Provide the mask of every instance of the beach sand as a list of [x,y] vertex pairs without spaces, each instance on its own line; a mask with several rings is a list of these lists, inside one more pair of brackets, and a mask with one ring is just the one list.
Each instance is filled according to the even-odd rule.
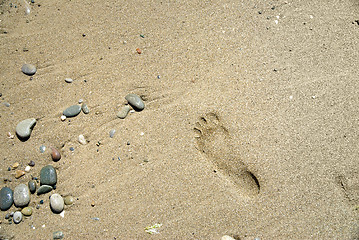
[[[4,0],[0,4],[0,91],[2,95],[0,109],[1,187],[7,186],[13,189],[20,183],[27,183],[32,177],[38,177],[42,167],[51,164],[57,169],[58,181],[55,193],[74,196],[77,202],[65,208],[64,217],[50,211],[49,194],[31,197],[32,215],[19,224],[9,224],[4,217],[16,207],[0,213],[0,234],[3,239],[52,239],[53,232],[62,231],[66,239],[219,239],[224,235],[245,239],[358,239],[359,175],[358,121],[359,115],[359,44],[358,0],[339,1],[243,1],[222,0],[218,1],[145,1],[35,0],[29,15],[25,15],[25,2]],[[142,97],[146,106],[143,111],[130,113],[124,120],[115,115],[126,102],[125,97],[130,92]],[[26,118],[37,118],[37,123],[27,141],[7,137],[8,132],[15,134],[16,125]],[[60,121],[64,109],[77,103],[81,98],[88,104],[91,113]],[[19,180],[14,178],[15,170],[7,171],[17,161],[23,170],[31,159],[37,164]],[[20,70],[24,63],[34,64],[38,71],[31,79]],[[63,156],[59,162],[52,162],[49,152],[50,145],[58,148]],[[149,234],[144,229],[157,223],[162,224],[157,234]],[[77,142],[80,133],[89,141],[85,146]],[[45,153],[38,151],[41,145],[48,147]],[[113,138],[108,136],[111,129],[117,130]],[[73,83],[66,83],[64,78],[73,78]],[[36,210],[41,199],[45,202]]]

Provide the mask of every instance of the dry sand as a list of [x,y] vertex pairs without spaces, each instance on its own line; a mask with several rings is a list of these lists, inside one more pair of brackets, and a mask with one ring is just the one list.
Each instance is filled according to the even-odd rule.
[[[64,218],[50,211],[48,195],[32,195],[30,206],[34,207],[33,215],[17,225],[7,223],[3,216],[16,208],[0,213],[0,236],[16,239],[51,239],[54,231],[63,231],[66,239],[219,239],[226,234],[244,239],[358,239],[359,171],[358,128],[359,106],[359,24],[358,20],[359,2],[355,0],[339,1],[229,1],[145,1],[35,0],[30,14],[26,15],[23,1],[2,0],[0,6],[0,69],[1,93],[0,118],[1,178],[11,178],[12,182],[1,181],[0,187],[7,186],[12,188],[31,179],[31,175],[38,176],[41,168],[48,164],[54,165],[58,172],[57,194],[70,194],[78,198],[75,204],[66,208]],[[123,120],[116,118],[116,113],[125,102],[124,98],[129,92],[143,96],[146,106],[143,111],[133,113]],[[7,138],[7,131],[14,133],[17,122],[30,117],[39,119],[27,142]],[[61,123],[60,116],[65,108],[77,103],[82,97],[92,111]],[[7,168],[18,161],[22,170],[31,159],[37,163],[31,172],[17,180]],[[53,163],[48,153],[39,153],[41,144],[60,148],[63,157],[59,162]],[[38,69],[32,80],[19,70],[24,63],[33,63]],[[160,222],[159,234],[148,235],[143,228]],[[90,142],[81,146],[76,139],[82,133]],[[45,202],[39,210],[35,208],[41,198]],[[114,138],[109,137],[110,129],[117,129]],[[64,78],[74,78],[73,84],[65,83]],[[136,48],[141,48],[142,54],[136,54]]]

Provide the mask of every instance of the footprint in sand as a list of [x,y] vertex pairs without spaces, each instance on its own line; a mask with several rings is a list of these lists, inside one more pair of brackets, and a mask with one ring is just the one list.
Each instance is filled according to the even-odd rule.
[[198,135],[196,139],[198,150],[205,154],[207,158],[213,163],[221,174],[229,179],[242,194],[249,196],[256,196],[260,190],[260,185],[254,174],[248,170],[246,166],[241,160],[238,153],[235,148],[233,139],[229,135],[229,131],[222,125],[218,116],[214,113],[209,113],[197,120],[194,130]]

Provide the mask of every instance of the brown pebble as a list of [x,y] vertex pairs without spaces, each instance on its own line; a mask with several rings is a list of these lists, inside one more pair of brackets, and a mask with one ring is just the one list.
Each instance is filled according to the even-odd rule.
[[92,207],[96,206],[95,205],[95,201],[92,201],[91,204]]
[[14,169],[18,168],[19,164],[18,162],[17,162],[13,164],[12,167]]
[[29,166],[34,167],[35,166],[35,162],[31,160],[28,164]]
[[15,178],[17,179],[23,176],[24,174],[25,176],[25,171],[20,170],[16,170],[15,173]]
[[52,147],[51,148],[51,156],[54,162],[55,161],[59,161],[61,159],[61,155],[60,153],[56,148]]
[[138,54],[141,54],[142,52],[143,51],[139,48],[136,49],[136,50]]

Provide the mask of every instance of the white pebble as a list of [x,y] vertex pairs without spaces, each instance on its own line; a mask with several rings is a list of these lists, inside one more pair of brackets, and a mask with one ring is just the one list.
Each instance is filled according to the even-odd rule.
[[78,140],[80,144],[81,143],[83,145],[87,144],[87,142],[84,136],[82,134],[78,136]]
[[52,194],[50,198],[50,206],[53,212],[57,213],[61,213],[63,211],[64,207],[64,201],[60,194],[54,193],[56,194]]
[[225,235],[221,237],[221,240],[236,240],[232,237],[227,235]]
[[31,169],[31,167],[30,166],[26,166],[25,168],[25,172],[29,172]]
[[108,133],[110,134],[110,138],[113,138],[115,134],[116,130],[114,129],[113,129]]
[[65,82],[70,83],[74,82],[73,81],[73,79],[69,78],[65,78]]
[[79,99],[78,103],[81,104],[83,101],[83,99]]
[[66,116],[64,115],[63,115],[60,117],[61,121],[65,121],[66,120]]
[[13,220],[15,224],[17,224],[21,222],[22,220],[22,216],[23,216],[21,212],[20,211],[16,211],[13,216]]

